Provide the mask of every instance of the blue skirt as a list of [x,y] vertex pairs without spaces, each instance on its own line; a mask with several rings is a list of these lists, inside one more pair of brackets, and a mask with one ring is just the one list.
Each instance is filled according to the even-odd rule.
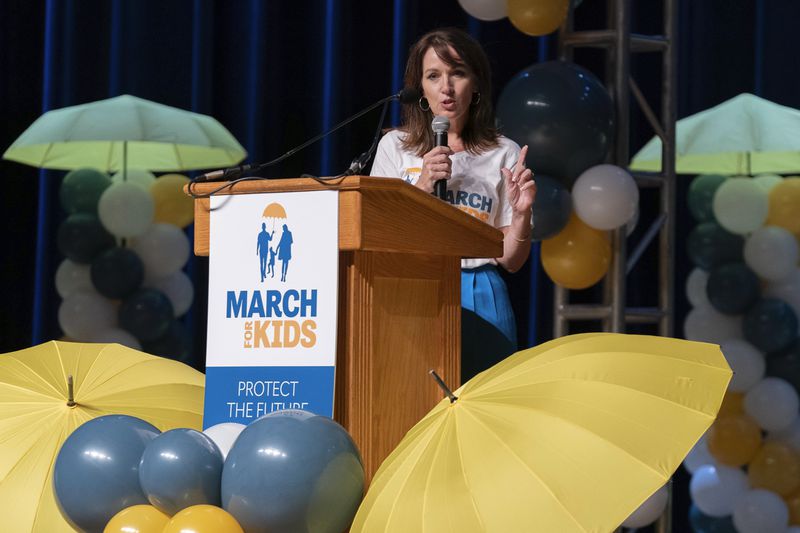
[[506,285],[494,265],[485,265],[475,269],[461,270],[462,332],[462,383],[478,373],[492,366],[517,350],[517,339],[516,324]]

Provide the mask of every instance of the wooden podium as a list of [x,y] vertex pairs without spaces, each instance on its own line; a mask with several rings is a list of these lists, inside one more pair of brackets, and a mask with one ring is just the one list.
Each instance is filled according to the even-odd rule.
[[[339,190],[339,300],[334,412],[334,418],[350,432],[361,452],[368,482],[381,464],[410,428],[443,398],[443,394],[427,371],[434,368],[454,391],[460,384],[460,258],[465,257],[496,257],[502,255],[502,232],[398,179],[353,176],[324,182],[308,178],[240,182],[219,194],[236,194]],[[206,256],[213,252],[209,247],[209,200],[195,200],[195,255]],[[218,187],[218,183],[196,184],[193,190],[199,193],[208,192]]]

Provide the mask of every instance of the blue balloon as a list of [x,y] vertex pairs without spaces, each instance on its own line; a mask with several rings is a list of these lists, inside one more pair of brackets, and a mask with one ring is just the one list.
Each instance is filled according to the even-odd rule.
[[745,312],[757,301],[760,292],[759,281],[755,273],[743,263],[730,263],[714,268],[709,274],[706,291],[710,303],[721,313],[737,315]]
[[122,509],[139,504],[148,504],[147,499],[140,486],[138,471],[140,459],[147,444],[160,433],[158,429],[143,420],[125,415],[108,415],[93,419],[81,425],[66,439],[59,452],[54,466],[53,485],[57,503],[64,518],[76,529],[88,532],[102,532],[109,520]]
[[304,411],[287,410],[272,413],[253,422],[242,431],[226,458],[222,478],[222,507],[235,517],[247,533],[289,531],[296,533],[340,533],[350,525],[362,498],[364,487],[364,472],[359,452],[347,432],[333,420]]
[[115,246],[115,239],[102,225],[96,215],[87,213],[75,213],[64,220],[59,227],[57,235],[57,245],[62,254],[74,262],[84,264],[89,263],[103,251]]
[[119,324],[143,343],[154,341],[166,334],[172,322],[173,316],[173,310],[171,302],[162,292],[152,288],[144,288],[137,291],[123,301],[118,312]]
[[114,247],[99,254],[92,262],[90,272],[92,283],[100,294],[111,299],[121,299],[130,295],[140,287],[144,278],[144,267],[143,263],[137,254],[128,248]]
[[190,365],[193,363],[191,350],[192,346],[192,341],[191,337],[184,326],[177,320],[173,319],[170,324],[165,334],[157,339],[143,343],[142,348],[146,353],[179,361]]
[[564,228],[569,220],[572,209],[572,201],[571,194],[561,182],[554,178],[537,173],[535,179],[537,189],[535,201],[533,207],[533,217],[534,227],[532,233],[532,239],[537,241],[547,239],[556,235]]
[[105,172],[92,168],[81,168],[70,171],[63,179],[59,192],[61,203],[65,210],[69,213],[85,212],[95,214],[97,213],[99,199],[103,192],[112,184],[112,180]]
[[703,513],[693,504],[691,504],[689,514],[689,521],[694,533],[738,533],[733,523],[732,516],[718,517],[712,517]]
[[610,144],[614,138],[614,109],[612,100],[600,81],[590,71],[571,63],[555,61],[535,64],[515,75],[502,91],[497,105],[497,117],[502,133],[522,145],[528,144],[527,163],[535,173],[564,178],[571,184],[583,171],[604,161]]
[[797,336],[798,330],[798,320],[792,308],[783,300],[767,298],[758,301],[750,309],[745,316],[742,324],[744,337],[747,341],[766,353],[780,351],[790,346]]
[[800,339],[795,339],[790,345],[781,351],[769,353],[767,355],[766,371],[767,375],[781,378],[792,384],[800,394]]
[[204,504],[220,506],[220,486],[223,464],[223,456],[216,444],[206,435],[193,429],[180,428],[165,432],[149,442],[142,455],[139,467],[139,480],[143,491],[152,505],[171,516],[190,506]]
[[730,233],[715,222],[704,222],[694,227],[687,238],[687,249],[688,255],[693,264],[704,270],[708,271],[724,264],[743,261],[743,254],[744,240],[741,236]]

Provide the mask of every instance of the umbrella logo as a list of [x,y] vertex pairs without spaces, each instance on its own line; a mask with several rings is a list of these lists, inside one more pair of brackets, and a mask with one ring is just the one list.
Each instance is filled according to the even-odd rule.
[[[267,277],[274,278],[276,271],[276,257],[280,264],[280,282],[286,282],[288,267],[292,257],[293,236],[286,222],[281,225],[279,221],[287,221],[286,210],[281,204],[274,202],[267,205],[262,214],[261,229],[257,237],[257,246],[256,253],[259,259],[260,275],[262,284]],[[280,226],[280,238],[275,238],[276,225]]]

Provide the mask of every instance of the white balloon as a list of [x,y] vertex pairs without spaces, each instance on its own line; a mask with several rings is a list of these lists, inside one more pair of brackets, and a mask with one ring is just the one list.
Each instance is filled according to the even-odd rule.
[[119,183],[128,182],[140,186],[149,192],[150,186],[156,179],[155,175],[150,171],[142,169],[127,169],[127,173],[125,175],[122,170],[112,176],[112,183]]
[[709,452],[707,444],[707,432],[698,441],[689,452],[683,462],[683,465],[690,474],[694,474],[700,467],[707,465],[715,466],[718,464],[715,458]]
[[148,191],[137,185],[125,182],[127,183],[114,183],[103,192],[98,203],[98,216],[103,226],[113,235],[123,238],[128,238],[142,235],[150,226],[153,220],[154,212],[154,203],[152,197]]
[[640,217],[640,212],[639,205],[637,204],[634,215],[626,222],[626,237],[630,237],[635,230],[638,224]]
[[754,489],[749,491],[737,501],[733,513],[733,523],[739,533],[785,533],[789,524],[789,510],[783,500],[776,493],[762,489]]
[[740,468],[718,465],[705,465],[697,470],[692,476],[689,487],[692,500],[695,504],[704,514],[715,517],[723,517],[732,514],[736,501],[746,493],[749,488],[747,476]]
[[194,293],[194,289],[192,281],[182,270],[179,270],[163,278],[158,279],[145,285],[159,290],[165,294],[172,304],[175,317],[180,317],[188,311],[193,301]]
[[591,227],[602,230],[609,230],[617,228],[627,223],[635,215],[639,200],[639,192],[638,187],[630,174],[622,168],[608,164],[601,164],[588,169],[580,175],[573,186],[572,193],[573,202],[577,216]]
[[659,518],[664,511],[669,497],[669,493],[666,486],[662,486],[634,511],[622,524],[623,527],[632,528],[641,528],[649,525]]
[[707,296],[707,284],[709,276],[708,272],[696,266],[688,276],[686,284],[686,295],[691,305],[695,307],[699,307],[703,306],[708,307],[711,305]]
[[717,344],[729,339],[742,338],[742,317],[722,314],[711,307],[694,307],[688,314],[684,323],[684,335],[686,339]]
[[800,268],[795,268],[787,277],[779,281],[768,283],[763,292],[764,297],[776,298],[784,301],[791,306],[796,315],[800,318]]
[[747,265],[762,279],[773,281],[779,281],[785,279],[796,270],[800,253],[797,241],[793,234],[784,228],[775,226],[765,226],[756,230],[746,239],[744,249],[744,258]]
[[712,207],[715,218],[721,226],[730,232],[738,234],[747,234],[757,229],[763,225],[767,217],[769,205],[767,192],[750,177],[733,177],[724,181],[715,192]]
[[720,347],[729,365],[733,371],[733,376],[728,389],[735,392],[746,392],[763,379],[766,369],[766,363],[764,355],[753,345],[744,340],[738,339],[730,339],[721,343]]
[[781,183],[783,179],[780,175],[774,174],[763,174],[753,177],[754,182],[764,189],[768,193],[775,186]]
[[117,310],[112,302],[96,292],[86,290],[73,293],[62,301],[58,311],[58,319],[60,327],[67,336],[76,341],[87,341],[100,331],[116,326],[117,322]]
[[99,343],[116,343],[137,350],[141,350],[142,348],[141,344],[132,334],[125,330],[118,327],[113,327],[95,332],[88,340],[88,342]]
[[769,432],[767,435],[767,440],[779,441],[788,445],[800,454],[800,416],[795,418],[793,422],[786,428],[779,431]]
[[242,424],[229,422],[213,425],[202,432],[207,435],[215,443],[222,453],[223,459],[226,458],[229,452],[239,435],[246,426]]
[[749,390],[744,397],[744,411],[755,420],[761,428],[767,431],[781,431],[789,428],[798,415],[798,408],[800,408],[800,400],[796,391],[792,385],[783,379],[775,377],[768,377],[763,379]]
[[76,263],[68,259],[66,259],[61,262],[56,272],[55,281],[56,290],[61,297],[63,299],[78,291],[94,290],[91,280],[90,273],[90,265]]
[[507,17],[506,0],[458,0],[461,7],[471,16],[484,21],[494,21]]
[[190,246],[188,238],[182,230],[174,225],[162,223],[153,223],[144,234],[131,240],[130,245],[131,249],[137,253],[144,263],[145,269],[145,283],[152,283],[157,279],[166,277],[180,270],[188,260],[190,252]]

